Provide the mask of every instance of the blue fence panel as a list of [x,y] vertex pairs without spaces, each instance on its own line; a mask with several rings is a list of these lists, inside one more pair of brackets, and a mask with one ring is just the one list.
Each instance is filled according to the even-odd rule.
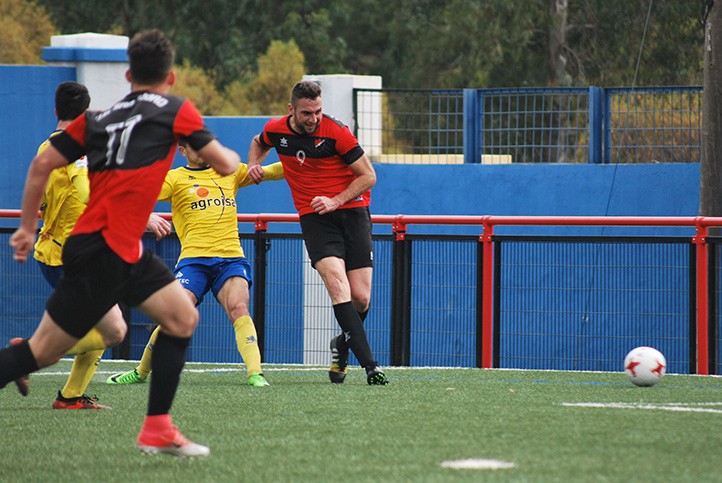
[[508,241],[503,244],[501,251],[502,277],[498,282],[501,290],[500,309],[501,346],[499,350],[501,367],[517,367],[535,369],[619,371],[625,354],[635,346],[650,345],[666,354],[669,372],[689,372],[690,288],[690,248],[688,243],[652,243],[616,244],[593,242],[534,242]]
[[605,163],[644,163],[697,162],[701,161],[702,145],[702,86],[697,86],[675,87],[611,88],[606,89],[605,129]]
[[436,366],[471,367],[475,365],[476,284],[478,239],[474,236],[462,241],[434,240],[414,240],[412,254],[411,321],[411,365],[416,366]]
[[[603,88],[591,86],[560,88],[509,88],[446,90],[354,89],[354,97],[363,101],[353,104],[367,106],[363,96],[384,96],[385,102],[374,104],[381,106],[382,113],[364,112],[355,127],[358,133],[381,131],[380,145],[366,146],[374,155],[373,161],[382,162],[425,164],[472,163],[611,163],[699,162],[701,154],[702,87]],[[380,125],[361,125],[365,123],[380,122]]]
[[291,239],[272,239],[267,250],[267,275],[265,318],[265,342],[264,361],[271,363],[303,363],[304,359],[304,254],[305,247],[299,237]]

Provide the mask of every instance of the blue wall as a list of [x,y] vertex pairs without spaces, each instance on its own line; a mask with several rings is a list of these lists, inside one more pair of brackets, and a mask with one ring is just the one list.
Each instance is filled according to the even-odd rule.
[[54,88],[61,82],[75,79],[75,69],[69,67],[9,66],[4,64],[0,69],[0,133],[0,153],[2,153],[3,175],[0,179],[0,208],[5,209],[19,208],[27,168],[38,147],[56,127],[57,122],[54,115]]
[[[699,164],[683,164],[579,165],[542,164],[480,165],[376,165],[378,180],[372,194],[372,212],[376,214],[481,215],[568,215],[693,216],[697,214],[699,201]],[[66,67],[0,66],[0,131],[7,134],[0,137],[0,150],[4,158],[4,174],[0,181],[0,209],[19,209],[26,169],[38,146],[55,127],[53,99],[55,88],[60,81],[76,79],[74,68]],[[244,188],[238,195],[239,211],[249,213],[295,213],[286,182],[277,182]],[[222,142],[237,151],[245,160],[251,140],[262,128],[268,117],[233,118],[229,117],[210,117],[206,122]],[[275,152],[271,152],[267,162],[278,161]],[[175,166],[182,165],[183,159],[177,155]],[[167,211],[167,205],[159,204],[158,210]],[[388,227],[377,227],[377,231],[387,232]]]

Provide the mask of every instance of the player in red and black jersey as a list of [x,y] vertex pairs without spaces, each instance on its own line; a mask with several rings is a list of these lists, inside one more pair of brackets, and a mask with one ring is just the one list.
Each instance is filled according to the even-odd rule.
[[160,325],[161,331],[156,342],[147,414],[137,441],[138,448],[147,453],[165,452],[181,456],[206,456],[210,449],[186,439],[173,424],[169,413],[178,385],[187,347],[198,320],[198,312],[164,263],[141,245],[141,237],[173,158],[178,139],[183,137],[218,172],[225,175],[233,173],[239,165],[239,155],[221,145],[205,127],[199,113],[189,101],[168,95],[175,80],[173,45],[159,30],[140,32],[129,42],[128,53],[130,68],[126,76],[131,85],[131,93],[108,110],[101,112],[87,112],[74,120],[64,131],[51,139],[51,145],[33,159],[28,172],[22,204],[21,225],[11,238],[15,259],[24,263],[35,242],[38,210],[46,181],[51,171],[87,155],[91,194],[87,206],[65,244],[63,254],[64,273],[49,300],[38,328],[29,339],[0,351],[0,387],[29,373],[53,364],[94,326],[102,333],[105,314],[118,302],[137,307]]
[[372,228],[369,210],[371,187],[375,184],[376,176],[370,161],[349,129],[337,120],[322,113],[321,87],[313,82],[303,81],[296,84],[292,90],[288,116],[270,120],[264,127],[263,131],[252,140],[248,156],[249,176],[257,183],[263,179],[264,173],[260,165],[272,147],[276,149],[297,210],[307,251],[312,264],[323,280],[331,299],[335,317],[343,333],[331,339],[332,362],[329,375],[332,383],[343,383],[347,372],[349,347],[366,371],[368,385],[386,385],[389,381],[373,357],[363,325],[370,303],[373,257],[371,233]]

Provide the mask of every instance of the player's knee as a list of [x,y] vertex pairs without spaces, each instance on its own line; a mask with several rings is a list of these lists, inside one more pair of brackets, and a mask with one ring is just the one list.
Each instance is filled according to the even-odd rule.
[[360,312],[364,312],[369,309],[370,303],[370,294],[352,294],[352,302],[354,307],[356,311]]
[[103,335],[103,340],[107,347],[112,347],[117,345],[121,343],[124,339],[127,333],[127,326],[121,319],[121,323],[112,325]]
[[161,323],[165,330],[163,331],[170,335],[187,338],[192,336],[199,321],[199,314],[197,310],[194,306],[191,310],[185,310],[181,313],[178,314],[170,320]]
[[238,303],[228,308],[228,313],[230,317],[233,321],[237,320],[238,318],[250,315],[249,308],[246,303]]
[[33,353],[33,355],[39,368],[47,367],[55,364],[60,361],[64,354],[57,354],[56,352],[42,351],[38,351],[38,353]]

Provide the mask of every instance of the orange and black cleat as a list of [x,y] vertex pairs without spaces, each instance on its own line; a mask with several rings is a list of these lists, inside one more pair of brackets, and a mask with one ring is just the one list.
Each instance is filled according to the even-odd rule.
[[103,405],[97,403],[98,399],[96,396],[90,396],[83,394],[82,396],[74,398],[64,398],[59,391],[58,396],[53,402],[52,407],[54,409],[76,410],[87,409],[106,409],[108,410],[113,408]]

